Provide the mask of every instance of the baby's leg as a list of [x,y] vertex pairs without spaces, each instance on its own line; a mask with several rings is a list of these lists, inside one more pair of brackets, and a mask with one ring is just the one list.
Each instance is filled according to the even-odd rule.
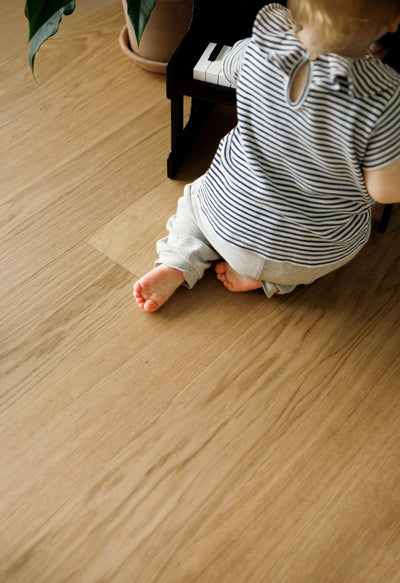
[[150,312],[154,312],[164,304],[184,281],[184,276],[183,272],[177,269],[161,264],[149,272],[134,284],[134,289],[133,293],[139,306],[146,311]]
[[217,277],[229,291],[236,292],[243,292],[258,289],[262,287],[262,282],[259,280],[253,279],[243,276],[238,273],[226,262],[221,262],[216,265],[215,270],[217,274]]
[[203,275],[205,270],[209,268],[212,262],[220,258],[201,231],[198,226],[192,204],[191,195],[191,184],[185,187],[184,195],[179,199],[177,213],[168,220],[167,227],[169,234],[157,242],[157,250],[159,257],[156,268],[150,271],[134,284],[134,295],[139,306],[148,312],[153,312],[163,305],[172,295],[181,284],[191,289]]

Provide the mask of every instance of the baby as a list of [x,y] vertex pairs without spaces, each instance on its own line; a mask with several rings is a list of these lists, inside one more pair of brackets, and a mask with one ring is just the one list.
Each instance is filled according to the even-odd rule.
[[300,284],[308,284],[349,262],[368,241],[371,225],[371,208],[375,202],[386,203],[400,202],[400,76],[395,70],[368,54],[368,46],[388,32],[396,32],[400,22],[400,0],[290,0],[287,7],[274,3],[266,5],[257,15],[251,38],[238,41],[224,60],[224,74],[236,86],[238,123],[235,128],[222,139],[211,166],[205,175],[186,187],[175,214],[167,223],[168,235],[157,243],[158,260],[155,268],[134,283],[134,295],[139,306],[150,313],[161,307],[182,284],[191,289],[215,260],[217,277],[229,291],[240,292],[262,288],[267,296],[288,293]]

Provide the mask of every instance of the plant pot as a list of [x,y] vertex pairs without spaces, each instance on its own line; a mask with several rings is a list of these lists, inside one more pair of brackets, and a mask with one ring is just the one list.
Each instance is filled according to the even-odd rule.
[[126,24],[121,31],[119,40],[122,50],[137,64],[147,70],[165,74],[168,61],[180,43],[188,29],[193,11],[193,0],[158,0],[152,12],[138,47],[135,34],[127,12],[126,1],[122,0],[126,18]]

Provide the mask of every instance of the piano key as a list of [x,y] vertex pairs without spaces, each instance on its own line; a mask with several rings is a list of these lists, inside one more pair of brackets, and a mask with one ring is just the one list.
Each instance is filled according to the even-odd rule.
[[221,86],[230,88],[234,88],[234,84],[233,86],[226,78],[222,72],[219,74],[218,81],[218,86]]
[[211,61],[215,61],[223,48],[224,45],[221,43],[216,43],[216,45],[212,51],[209,57],[210,62]]
[[222,47],[215,60],[210,63],[206,71],[205,78],[206,82],[212,83],[218,85],[219,77],[222,73],[222,60],[224,56],[228,53],[231,47],[222,46]]
[[209,43],[207,47],[196,64],[193,70],[193,78],[201,81],[205,81],[205,77],[206,71],[210,63],[210,59],[209,58],[214,48],[216,47],[216,43]]
[[228,87],[232,86],[223,75],[222,68],[222,60],[231,49],[232,48],[218,43],[210,43],[207,47],[196,64],[193,70],[193,78],[199,80],[218,85]]

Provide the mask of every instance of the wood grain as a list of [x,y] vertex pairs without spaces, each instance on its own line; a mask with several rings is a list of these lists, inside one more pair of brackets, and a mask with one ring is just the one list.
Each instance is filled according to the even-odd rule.
[[186,184],[206,169],[219,138],[233,123],[232,110],[217,109],[175,181],[166,178],[166,159],[169,147],[169,103],[165,96],[165,78],[142,71],[125,58],[117,44],[123,16],[119,0],[84,3],[37,56],[37,84],[30,75],[26,58],[25,22],[20,6],[7,4],[0,37],[1,107],[1,149],[0,328],[1,347],[0,436],[0,582],[8,583],[398,583],[400,579],[400,399],[399,214],[397,206],[384,236],[376,230],[381,208],[375,208],[371,240],[352,263],[310,286],[268,301],[261,293],[231,294],[220,285],[211,270],[193,290],[179,289],[161,311],[146,315],[133,304],[132,281],[153,265],[156,239],[164,234],[166,222]]

